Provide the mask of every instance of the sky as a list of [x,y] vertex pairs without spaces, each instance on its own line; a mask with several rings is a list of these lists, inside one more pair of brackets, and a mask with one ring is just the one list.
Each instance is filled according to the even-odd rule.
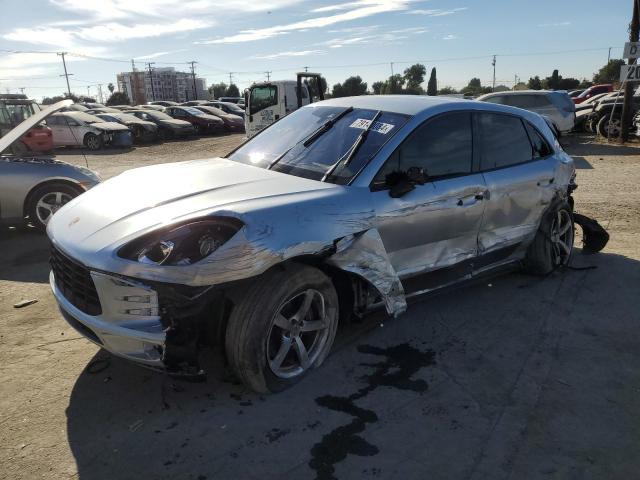
[[155,67],[171,66],[187,72],[187,62],[196,60],[196,73],[210,84],[232,79],[242,90],[254,82],[266,80],[268,71],[271,79],[295,79],[295,73],[304,69],[324,74],[330,86],[358,74],[370,85],[417,62],[436,68],[439,86],[463,87],[471,77],[479,77],[484,85],[492,84],[492,55],[496,54],[496,83],[513,86],[516,76],[525,81],[532,75],[549,76],[556,67],[563,77],[590,78],[606,61],[611,46],[611,58],[621,58],[631,14],[632,0],[536,0],[335,0],[319,1],[285,0],[0,0],[0,91],[18,93],[20,88],[33,98],[63,94],[66,88],[61,57],[55,53],[65,51],[72,92],[96,96],[98,84],[116,84],[116,73],[131,70],[132,58],[139,69],[147,62],[155,62]]

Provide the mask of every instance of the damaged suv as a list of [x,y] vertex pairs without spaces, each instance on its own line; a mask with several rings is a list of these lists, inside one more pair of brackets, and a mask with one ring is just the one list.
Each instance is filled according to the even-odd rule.
[[407,297],[424,293],[497,269],[521,265],[532,272],[547,273],[569,261],[574,237],[571,194],[575,169],[571,158],[563,151],[542,116],[508,106],[446,98],[405,96],[363,96],[334,99],[305,106],[270,126],[224,157],[132,169],[99,185],[62,208],[47,225],[52,247],[50,284],[65,319],[83,335],[114,354],[173,374],[200,375],[199,352],[204,345],[223,345],[231,369],[249,387],[260,392],[283,390],[322,363],[331,349],[339,322],[382,306],[393,317],[405,312]]

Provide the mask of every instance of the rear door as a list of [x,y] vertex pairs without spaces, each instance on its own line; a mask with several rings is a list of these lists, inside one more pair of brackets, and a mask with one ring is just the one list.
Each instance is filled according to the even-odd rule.
[[[53,115],[46,120],[47,124],[52,130],[53,141],[54,145],[60,146],[67,145],[75,145],[76,143],[72,135],[71,128],[75,128],[67,124],[68,119],[63,115]],[[70,120],[70,122],[75,123]]]
[[[503,113],[479,112],[475,115],[475,143],[478,147],[479,167],[487,187],[484,215],[478,238],[479,254],[487,259],[486,263],[493,263],[509,256],[522,244],[533,236],[537,230],[542,213],[549,204],[553,195],[554,173],[555,162],[550,147],[536,129],[518,116]],[[484,262],[477,262],[477,266],[481,267]],[[532,145],[530,137],[536,140]]]
[[[483,195],[486,188],[482,174],[472,172],[473,145],[471,112],[454,112],[440,115],[425,122],[410,135],[391,156],[377,175],[372,187],[378,222],[377,226],[393,267],[403,277],[458,266],[453,275],[459,277],[471,272],[470,260],[477,255],[477,237],[484,209]],[[427,181],[399,198],[391,198],[385,186],[385,177],[394,172],[406,172],[412,167],[422,168],[427,176]]]

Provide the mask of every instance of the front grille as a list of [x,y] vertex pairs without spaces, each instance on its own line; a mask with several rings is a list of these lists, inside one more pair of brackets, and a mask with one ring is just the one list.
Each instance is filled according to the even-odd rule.
[[70,259],[52,245],[51,250],[50,264],[53,271],[56,285],[59,290],[66,299],[73,305],[81,311],[89,315],[96,316],[102,313],[100,302],[93,280],[88,269],[79,263]]

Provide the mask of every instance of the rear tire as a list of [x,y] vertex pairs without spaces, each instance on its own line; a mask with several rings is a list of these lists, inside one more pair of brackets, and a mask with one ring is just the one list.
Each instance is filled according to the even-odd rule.
[[46,227],[52,215],[60,208],[81,193],[78,189],[63,183],[49,183],[38,188],[30,195],[26,210],[30,221],[32,225],[42,231],[46,230]]
[[547,275],[556,269],[569,263],[573,249],[574,237],[574,225],[571,207],[566,201],[562,201],[547,211],[544,215],[537,233],[532,243],[528,248],[525,260],[525,270],[535,275]]
[[318,269],[305,265],[291,264],[283,268],[277,267],[262,276],[242,294],[240,299],[231,312],[226,333],[225,346],[228,360],[233,371],[246,386],[259,393],[282,391],[298,382],[312,369],[320,366],[329,353],[334,340],[338,322],[338,298],[334,287],[329,278]]
[[617,117],[609,118],[609,115],[605,115],[598,121],[597,126],[597,133],[602,136],[606,138],[616,138],[620,136],[621,130],[621,118]]

